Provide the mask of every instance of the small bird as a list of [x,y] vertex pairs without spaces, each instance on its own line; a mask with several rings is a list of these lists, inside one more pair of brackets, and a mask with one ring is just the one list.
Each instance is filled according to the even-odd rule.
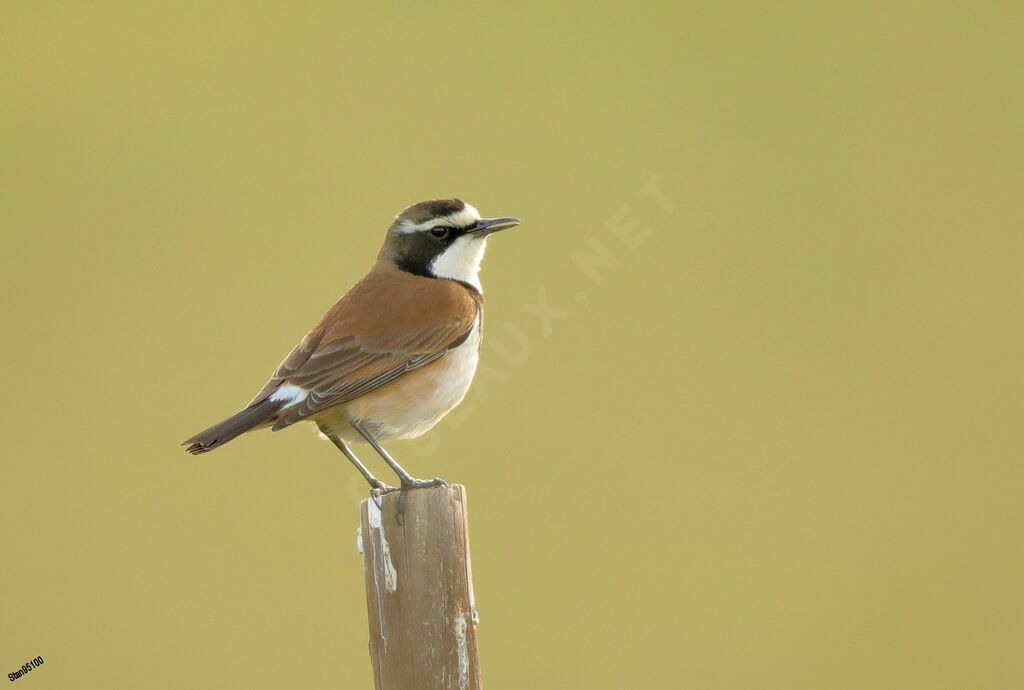
[[[417,438],[429,430],[464,399],[477,367],[482,340],[483,293],[478,274],[490,234],[519,224],[517,217],[483,218],[473,206],[453,197],[415,203],[395,217],[373,267],[319,321],[290,352],[267,383],[243,410],[182,442],[193,456],[211,451],[250,430],[269,427],[276,431],[308,419],[349,459],[377,493],[402,489],[399,511],[407,490],[442,485],[442,479],[423,480],[414,478],[380,445],[388,440]],[[368,442],[398,476],[401,487],[391,487],[376,478],[349,447],[353,442]]]

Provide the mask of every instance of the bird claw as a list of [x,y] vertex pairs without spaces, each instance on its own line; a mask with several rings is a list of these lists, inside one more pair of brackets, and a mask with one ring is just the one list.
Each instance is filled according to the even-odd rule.
[[398,524],[402,524],[402,518],[405,509],[407,493],[413,490],[449,486],[447,481],[438,477],[428,480],[424,480],[412,478],[407,481],[403,481],[399,487],[390,486],[378,480],[372,484],[370,494],[378,508],[382,507],[384,495],[395,492],[400,492],[396,505],[395,517]]
[[400,489],[400,493],[396,503],[395,516],[397,524],[403,524],[403,516],[408,492],[412,490],[431,488],[442,486],[448,487],[448,483],[442,478],[436,477],[430,480],[423,480],[412,478],[409,480],[403,480]]
[[382,496],[388,493],[399,490],[399,487],[392,487],[379,480],[374,480],[371,484],[371,495],[376,496]]
[[408,490],[430,488],[441,486],[448,486],[448,483],[443,479],[436,476],[435,478],[428,480],[413,479],[407,482],[403,481],[402,484],[402,490]]

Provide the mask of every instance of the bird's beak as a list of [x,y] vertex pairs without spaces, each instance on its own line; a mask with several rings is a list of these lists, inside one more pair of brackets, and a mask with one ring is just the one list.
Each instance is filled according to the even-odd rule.
[[469,233],[485,236],[498,231],[519,225],[520,221],[518,218],[510,217],[500,217],[502,218],[484,219],[479,220]]

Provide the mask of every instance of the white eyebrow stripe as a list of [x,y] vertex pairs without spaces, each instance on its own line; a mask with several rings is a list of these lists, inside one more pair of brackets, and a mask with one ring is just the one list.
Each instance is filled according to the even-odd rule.
[[399,232],[406,234],[421,231],[426,231],[438,226],[451,225],[457,227],[465,227],[482,219],[476,208],[466,203],[460,211],[438,218],[434,218],[419,224],[413,224],[408,221],[404,221],[395,229]]

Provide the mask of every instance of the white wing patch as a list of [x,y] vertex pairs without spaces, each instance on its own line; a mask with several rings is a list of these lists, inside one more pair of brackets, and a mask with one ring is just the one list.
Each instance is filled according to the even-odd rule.
[[285,407],[291,407],[305,400],[310,392],[298,386],[290,385],[282,385],[268,399],[277,402],[285,402]]

